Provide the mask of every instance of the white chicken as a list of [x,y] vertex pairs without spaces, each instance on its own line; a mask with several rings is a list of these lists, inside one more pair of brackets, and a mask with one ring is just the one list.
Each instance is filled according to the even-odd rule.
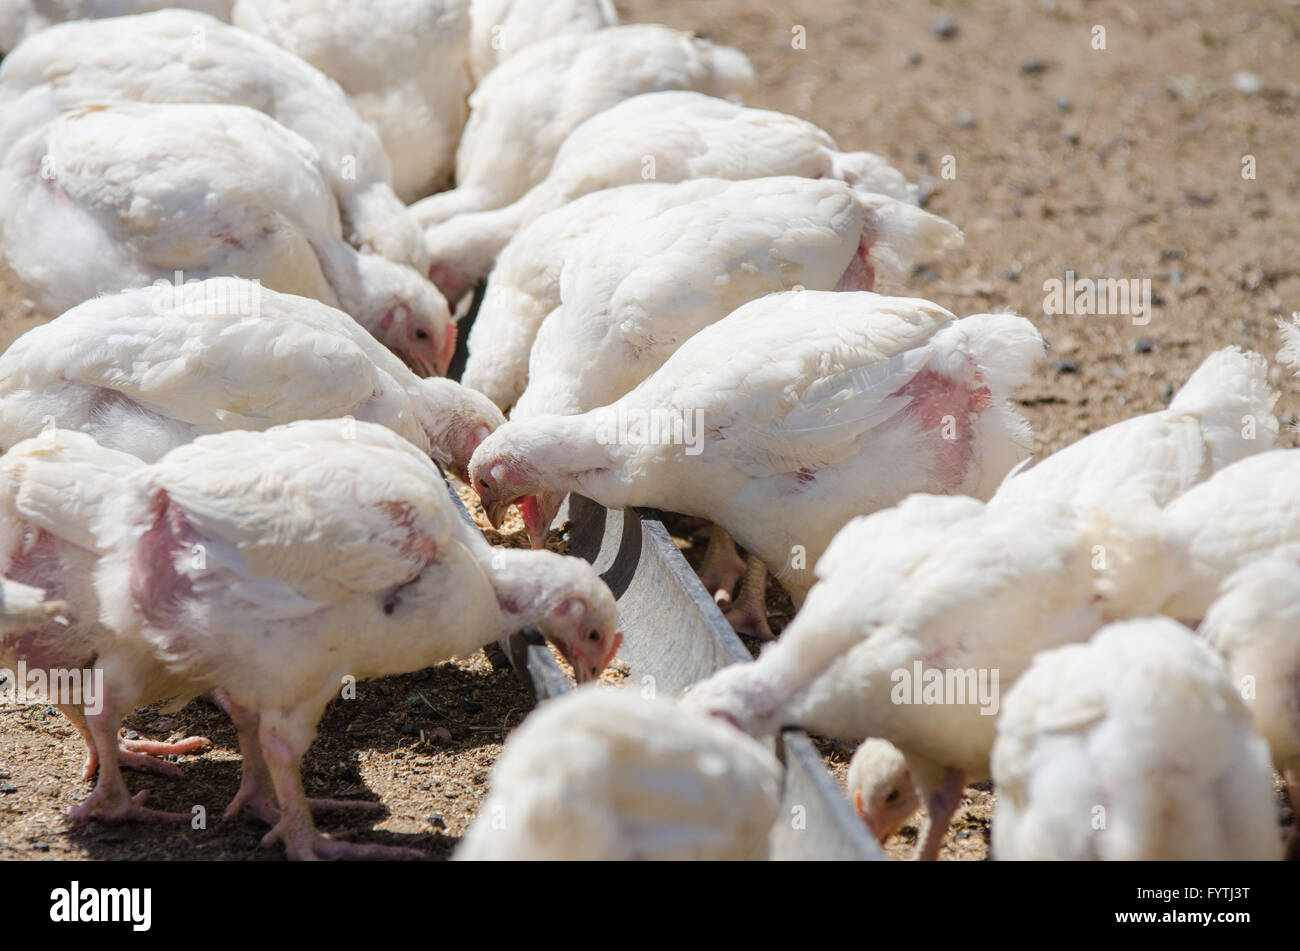
[[50,671],[97,671],[104,677],[99,695],[50,697],[83,737],[88,753],[82,779],[100,774],[91,796],[69,812],[78,821],[95,815],[108,819],[145,818],[187,821],[190,816],[154,812],[141,805],[148,794],[129,795],[121,775],[122,765],[178,776],[180,768],[151,756],[194,752],[208,745],[206,738],[190,737],[172,743],[118,740],[121,718],[139,707],[172,696],[172,679],[145,645],[124,640],[100,621],[100,607],[91,576],[104,550],[96,533],[122,482],[143,464],[134,457],[98,446],[88,435],[56,430],[10,448],[0,459],[0,570],[6,578],[6,607],[9,599],[9,580],[35,586],[64,604],[58,616],[7,625],[0,642],[0,666],[11,670],[20,659],[31,669]]
[[348,316],[315,300],[276,293],[231,278],[215,278],[178,287],[137,289],[90,300],[21,336],[0,357],[0,447],[35,435],[51,424],[88,433],[104,446],[128,452],[150,463],[201,434],[237,429],[261,430],[294,420],[349,417],[386,426],[463,477],[474,447],[505,419],[486,397],[445,378],[419,379]]
[[[1225,659],[1233,682],[1243,698],[1256,729],[1268,743],[1274,765],[1285,780],[1293,815],[1300,824],[1300,687],[1294,672],[1300,669],[1300,611],[1294,594],[1300,581],[1300,544],[1283,545],[1226,578],[1218,597],[1208,611],[1198,632]],[[1300,857],[1300,833],[1294,825],[1290,832],[1289,857]]]
[[268,41],[195,12],[168,10],[154,14],[72,23],[49,29],[4,59],[0,73],[0,142],[13,142],[74,106],[121,101],[234,104],[256,108],[311,142],[320,152],[319,170],[338,202],[345,238],[356,247],[378,253],[427,273],[430,261],[420,228],[392,189],[389,161],[372,126],[358,115],[338,85],[301,59]]
[[596,115],[575,128],[558,151],[547,177],[513,204],[495,210],[457,216],[425,232],[432,257],[431,277],[450,300],[457,300],[489,272],[498,254],[518,230],[544,214],[593,191],[648,181],[668,183],[703,177],[739,179],[783,175],[838,179],[865,190],[916,203],[916,190],[883,158],[868,152],[842,153],[828,134],[807,122],[785,114],[749,108],[687,90],[636,95]]
[[781,769],[770,749],[724,723],[685,706],[593,685],[543,704],[508,739],[489,779],[491,789],[455,856],[461,860],[602,860],[606,861],[761,860],[769,857],[769,835],[777,817],[781,788]]
[[342,239],[336,203],[320,171],[320,155],[308,142],[261,113],[238,105],[123,104],[75,109],[19,140],[0,164],[0,243],[7,261],[29,294],[48,314],[57,314],[97,295],[169,280],[180,271],[186,280],[226,274],[258,280],[275,290],[312,297],[346,311],[422,376],[445,372],[455,345],[455,330],[445,300],[418,272],[380,256],[359,254]]
[[[615,403],[575,416],[541,416],[509,421],[481,444],[471,461],[470,478],[494,524],[516,501],[537,546],[567,491],[577,492],[609,507],[649,506],[711,519],[771,570],[798,604],[813,580],[810,568],[838,529],[853,516],[895,504],[912,491],[959,492],[987,496],[1028,450],[1028,425],[1006,402],[1043,354],[1042,338],[1028,321],[1013,315],[979,315],[954,322],[952,314],[926,301],[870,294],[804,291],[769,295],[742,307],[693,336],[646,381]],[[740,628],[768,638],[762,578],[746,577],[747,596],[733,620]]]
[[1285,544],[1300,541],[1300,501],[1293,490],[1300,479],[1300,451],[1292,449],[1260,453],[1237,461],[1167,505],[1161,517],[1165,556],[1176,568],[1172,572],[1174,584],[1162,611],[1193,626],[1203,618],[1222,583],[1239,568]]
[[467,118],[471,81],[468,64],[469,0],[237,0],[231,18],[234,25],[279,44],[338,82],[349,95],[358,112],[375,126],[391,162],[395,189],[405,202],[415,201],[450,183],[458,141]]
[[283,842],[291,859],[399,857],[408,851],[334,841],[316,831],[298,770],[326,706],[348,682],[418,669],[469,652],[518,629],[534,625],[566,656],[580,682],[599,676],[620,644],[615,599],[588,563],[552,553],[494,549],[462,515],[430,459],[404,439],[376,424],[316,420],[288,424],[259,433],[236,431],[201,437],[130,476],[106,536],[113,549],[95,575],[104,617],[124,637],[149,646],[184,682],[180,698],[219,688],[227,695],[244,757],[243,783],[227,815],[246,810],[275,824],[263,843]]
[[582,240],[567,256],[561,277],[561,305],[543,321],[531,352],[527,387],[513,409],[512,418],[584,412],[614,402],[655,371],[694,334],[745,304],[769,293],[794,289],[817,291],[872,291],[878,279],[897,287],[924,256],[940,254],[961,244],[962,233],[946,220],[885,196],[859,192],[840,181],[776,177],[730,182],[712,194],[630,221],[617,216]]
[[1107,625],[1086,644],[1073,644],[1039,654],[1006,695],[992,752],[992,775],[998,796],[993,819],[992,851],[1001,860],[1265,860],[1281,858],[1281,849],[1267,745],[1254,730],[1222,660],[1183,626],[1167,618],[1146,618]]
[[[924,860],[935,859],[966,783],[986,778],[1001,690],[1013,683],[1037,651],[1087,638],[1103,624],[1139,611],[1151,614],[1160,596],[1144,584],[1139,568],[1150,553],[1149,536],[1126,512],[1078,518],[1067,501],[1026,498],[1021,505],[996,508],[972,498],[917,494],[893,508],[851,521],[836,537],[816,567],[817,583],[779,641],[766,648],[755,662],[728,666],[687,692],[689,701],[758,736],[787,724],[847,742],[881,737],[902,752],[905,762],[886,756],[887,747],[870,748],[860,754],[857,805],[881,836],[902,817],[890,815],[888,796],[909,772],[930,818],[917,854]],[[1107,553],[1105,563],[1097,561],[1097,545]]]
[[457,151],[456,188],[419,201],[412,212],[428,228],[458,215],[498,208],[514,202],[546,176],[564,140],[583,121],[632,96],[664,90],[690,90],[724,98],[737,98],[754,84],[755,74],[744,54],[660,25],[635,25],[558,36],[536,43],[503,63],[480,83],[470,98],[470,114]]
[[557,35],[589,32],[618,24],[619,18],[611,0],[470,0],[469,66],[472,79],[477,84],[501,62],[533,44]]
[[27,38],[56,24],[74,20],[109,18],[135,14],[143,14],[168,8],[183,8],[198,11],[226,22],[230,20],[234,0],[5,0],[0,5],[0,56],[7,54]]

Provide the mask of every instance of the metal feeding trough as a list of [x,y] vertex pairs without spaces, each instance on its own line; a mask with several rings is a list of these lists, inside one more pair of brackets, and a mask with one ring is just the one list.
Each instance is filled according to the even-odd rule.
[[[610,510],[584,497],[571,495],[557,517],[557,523],[569,522],[568,553],[590,561],[617,598],[624,641],[618,657],[629,666],[627,689],[652,689],[660,696],[673,696],[722,667],[753,659],[653,512],[642,510]],[[772,836],[774,860],[883,860],[883,851],[848,802],[805,732],[787,728],[775,739],[775,753],[785,768],[782,806]],[[499,642],[513,668],[541,701],[573,689],[568,678],[537,631],[525,631]],[[464,365],[466,333],[462,333],[448,376],[458,378]],[[470,326],[484,291],[481,285],[462,324]],[[451,490],[466,520],[474,521]]]

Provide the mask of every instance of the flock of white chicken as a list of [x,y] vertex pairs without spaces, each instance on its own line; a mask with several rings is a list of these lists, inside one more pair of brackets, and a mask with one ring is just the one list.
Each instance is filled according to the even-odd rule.
[[[566,493],[704,518],[714,525],[701,576],[737,628],[770,640],[764,596],[768,572],[789,592],[798,613],[756,661],[724,668],[674,701],[592,683],[537,710],[508,740],[460,858],[766,858],[783,780],[768,739],[785,724],[856,744],[848,795],[882,842],[921,805],[929,814],[918,857],[934,859],[968,781],[996,783],[995,858],[1279,858],[1284,852],[1273,766],[1300,812],[1300,567],[1300,452],[1279,449],[1266,359],[1231,347],[1210,355],[1165,410],[1110,426],[1031,466],[1032,433],[1011,402],[1045,350],[1032,322],[1008,313],[958,317],[923,299],[880,295],[964,240],[957,227],[918,208],[915,188],[877,154],[845,151],[809,122],[739,104],[755,77],[744,54],[659,25],[621,26],[608,0],[202,0],[174,10],[152,0],[2,0],[0,29],[0,253],[25,294],[51,317],[0,354],[0,667],[101,670],[103,707],[58,703],[85,740],[93,789],[71,818],[178,820],[127,791],[121,767],[179,773],[162,755],[198,752],[207,740],[122,740],[121,717],[146,704],[210,695],[233,719],[243,758],[242,786],[226,813],[256,816],[293,859],[405,857],[409,850],[334,840],[316,830],[312,813],[341,804],[306,798],[298,769],[326,706],[352,680],[421,669],[531,625],[567,657],[579,682],[598,679],[621,645],[616,601],[588,563],[539,549]],[[436,461],[472,485],[494,525],[517,505],[536,550],[495,549],[463,518]],[[457,343],[456,309],[485,278],[461,384],[445,379]],[[1280,361],[1300,368],[1300,328],[1287,326]]]

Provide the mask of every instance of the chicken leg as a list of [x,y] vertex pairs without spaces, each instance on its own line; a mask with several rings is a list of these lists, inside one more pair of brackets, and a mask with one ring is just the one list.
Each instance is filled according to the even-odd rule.
[[313,822],[310,805],[303,788],[300,774],[302,752],[289,739],[273,726],[264,722],[258,728],[257,737],[268,772],[273,783],[280,812],[278,821],[262,840],[263,847],[279,842],[284,844],[287,856],[292,860],[350,859],[359,860],[410,860],[424,858],[423,853],[412,849],[337,841],[319,832]]
[[93,760],[97,751],[103,751],[98,757],[98,779],[91,795],[81,802],[69,808],[68,814],[71,819],[78,822],[87,820],[93,816],[110,821],[145,820],[172,822],[188,822],[191,817],[189,813],[169,813],[146,808],[143,804],[148,796],[148,791],[142,791],[133,796],[128,791],[121,773],[118,734],[122,714],[114,704],[112,691],[106,687],[103,694],[103,707],[98,714],[83,714],[82,726]]
[[746,563],[739,555],[729,534],[716,524],[710,527],[709,543],[701,565],[699,576],[701,581],[718,604],[725,604],[730,602],[737,583],[745,573]]
[[965,785],[965,774],[961,771],[950,767],[944,769],[939,787],[930,791],[927,800],[928,825],[918,849],[916,858],[920,861],[933,861],[937,859],[953,816],[962,801]]
[[768,624],[766,608],[766,584],[767,570],[764,563],[751,554],[748,561],[738,600],[723,613],[735,631],[766,641],[774,640],[774,636]]
[[[230,716],[236,727],[242,758],[241,783],[238,791],[225,810],[223,818],[228,820],[245,811],[273,827],[281,820],[281,809],[275,797],[274,786],[258,739],[260,720],[256,713],[231,701],[223,695],[223,707]],[[382,811],[382,803],[359,800],[310,799],[306,801],[313,815],[342,811]]]

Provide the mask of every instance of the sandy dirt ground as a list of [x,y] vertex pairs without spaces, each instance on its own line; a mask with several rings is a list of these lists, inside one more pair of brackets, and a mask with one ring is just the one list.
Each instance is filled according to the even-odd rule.
[[[1300,155],[1300,3],[1288,0],[1253,3],[1222,0],[1007,0],[988,2],[724,0],[617,0],[626,20],[673,24],[743,49],[761,77],[749,103],[796,113],[828,129],[844,148],[879,151],[928,192],[928,208],[964,228],[967,246],[946,260],[928,262],[904,289],[963,314],[1010,309],[1034,319],[1052,347],[1042,369],[1021,396],[1042,455],[1116,420],[1160,408],[1206,354],[1229,343],[1275,353],[1275,320],[1299,308]],[[356,702],[331,706],[304,770],[309,793],[382,801],[384,817],[322,823],[330,832],[416,846],[435,858],[447,855],[471,816],[503,736],[531,707],[525,690],[480,654],[465,661],[364,686]],[[215,741],[212,750],[183,758],[183,780],[128,774],[132,788],[148,788],[163,808],[207,807],[210,830],[68,825],[62,816],[91,787],[79,778],[82,752],[70,727],[42,708],[0,711],[0,858],[280,858],[279,850],[257,851],[257,825],[214,821],[238,783],[233,730],[216,711],[197,701],[178,714],[142,711],[127,726],[153,739],[201,732]],[[1153,305],[1148,315],[1056,316],[1044,313],[1045,282],[1069,272],[1080,278],[1149,278]],[[985,858],[992,793],[973,786],[949,833],[943,858]],[[0,275],[0,346],[34,324],[34,312]],[[1278,372],[1285,443],[1294,446],[1298,385]],[[828,763],[841,780],[852,750],[823,742]],[[914,822],[889,845],[890,855],[905,858],[917,836]]]

